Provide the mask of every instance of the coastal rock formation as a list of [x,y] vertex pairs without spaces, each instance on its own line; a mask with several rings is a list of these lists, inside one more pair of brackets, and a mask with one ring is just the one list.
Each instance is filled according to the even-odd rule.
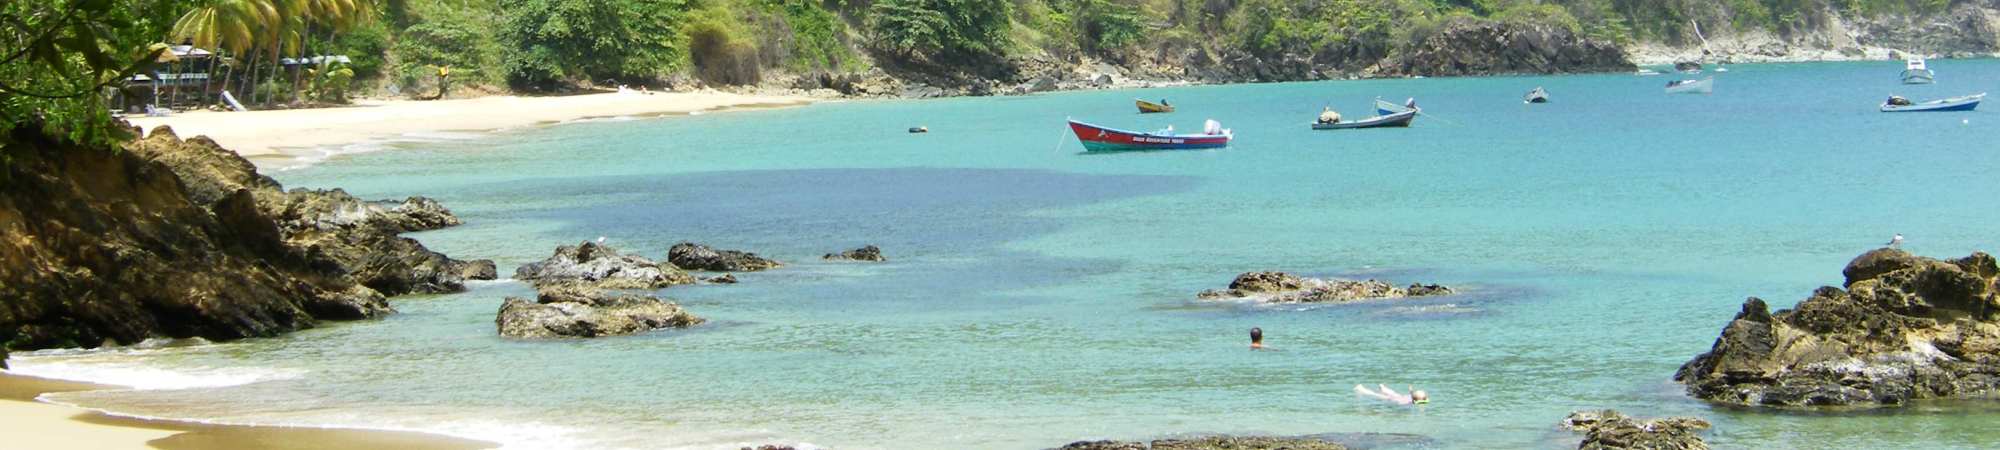
[[874,245],[867,245],[863,247],[838,253],[830,253],[823,256],[823,260],[842,260],[876,262],[886,262],[887,260],[882,254],[880,249]]
[[414,293],[441,293],[462,291],[464,277],[457,268],[462,264],[398,234],[444,228],[462,223],[450,211],[430,198],[411,197],[401,201],[367,201],[356,198],[339,189],[325,190],[294,189],[288,192],[272,179],[258,173],[248,161],[202,136],[181,141],[169,128],[160,127],[126,147],[132,154],[162,164],[178,176],[193,203],[215,209],[220,219],[249,226],[273,221],[282,244],[308,263],[390,296]]
[[707,278],[702,281],[715,284],[734,284],[739,281],[731,274],[726,273],[721,275]]
[[1148,442],[1130,441],[1078,441],[1059,448],[1057,450],[1345,450],[1349,447],[1334,442],[1312,438],[1213,436],[1209,437],[1174,439],[1161,439]]
[[496,326],[500,335],[515,338],[593,337],[626,335],[665,328],[683,328],[699,324],[705,321],[687,312],[674,303],[663,301],[655,297],[603,291],[586,285],[568,284],[542,287],[535,301],[514,297],[506,298],[496,317]]
[[558,247],[550,258],[518,267],[513,278],[539,286],[561,283],[584,283],[605,289],[655,289],[695,282],[692,276],[670,264],[661,264],[637,255],[624,255],[614,248],[586,241],[577,245]]
[[[394,226],[357,228],[346,232],[378,234],[367,238],[324,239],[323,244],[302,242],[301,231],[283,224],[291,197],[246,161],[202,138],[181,141],[165,128],[122,149],[66,143],[41,135],[32,126],[20,127],[0,141],[6,163],[0,165],[0,241],[0,343],[9,348],[94,347],[110,343],[136,343],[152,337],[200,337],[216,341],[272,335],[311,326],[318,320],[371,318],[393,311],[383,298],[394,293],[372,283],[424,250],[413,241],[385,246],[344,247],[351,240],[393,241]],[[370,266],[344,264],[346,253]],[[422,279],[410,273],[399,278]]]
[[1629,449],[1664,450],[1705,450],[1709,448],[1698,433],[1709,428],[1710,424],[1702,419],[1686,417],[1677,417],[1647,420],[1634,419],[1617,411],[1616,410],[1574,411],[1561,424],[1562,428],[1584,434],[1584,438],[1578,446],[1579,450],[1606,450]]
[[1982,252],[1948,262],[1916,256],[1886,247],[1859,256],[1845,267],[1846,288],[1820,287],[1793,309],[1772,312],[1762,299],[1749,298],[1709,351],[1684,364],[1674,376],[1694,397],[1721,403],[1780,407],[1901,405],[1912,400],[1940,398],[1992,398],[2000,394],[2000,296],[1996,295],[1995,280],[2000,271],[1993,257]]
[[1299,277],[1285,272],[1264,271],[1243,273],[1234,279],[1227,290],[1207,290],[1198,294],[1198,298],[1209,300],[1232,299],[1253,299],[1266,303],[1334,303],[1373,299],[1387,299],[1426,296],[1450,295],[1455,292],[1449,287],[1432,284],[1413,284],[1403,289],[1378,280],[1329,280]]
[[682,242],[671,247],[668,252],[668,261],[682,269],[721,272],[745,272],[765,270],[782,266],[779,262],[763,258],[753,253],[731,250],[715,250],[704,245],[688,242]]
[[480,260],[462,261],[457,267],[458,272],[461,277],[468,280],[493,280],[497,279],[497,267],[493,260],[482,259]]
[[1506,74],[1534,74],[1612,72],[1629,72],[1636,69],[1617,44],[1583,37],[1563,27],[1550,24],[1530,24],[1464,19],[1451,21],[1400,56],[1384,60],[1382,73],[1388,75],[1456,76]]

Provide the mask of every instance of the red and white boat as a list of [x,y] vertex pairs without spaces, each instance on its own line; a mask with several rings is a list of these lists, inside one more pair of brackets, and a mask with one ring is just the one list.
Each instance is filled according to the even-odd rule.
[[1230,130],[1221,128],[1219,123],[1213,120],[1207,121],[1202,134],[1174,134],[1171,128],[1149,133],[1122,130],[1094,125],[1070,119],[1069,125],[1088,152],[1155,150],[1200,149],[1226,147],[1233,137]]

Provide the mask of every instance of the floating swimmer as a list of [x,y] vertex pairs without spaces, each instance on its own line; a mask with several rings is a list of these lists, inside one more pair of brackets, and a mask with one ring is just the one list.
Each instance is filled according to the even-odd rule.
[[1371,390],[1361,385],[1357,384],[1354,388],[1357,394],[1401,405],[1423,405],[1429,402],[1427,392],[1420,390],[1413,390],[1408,396],[1398,393],[1385,385],[1378,384],[1379,391]]

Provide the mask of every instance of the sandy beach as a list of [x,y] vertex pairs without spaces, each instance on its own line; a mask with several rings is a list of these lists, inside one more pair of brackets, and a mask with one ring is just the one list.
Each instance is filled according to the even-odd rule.
[[140,449],[191,450],[218,449],[274,449],[319,450],[373,448],[444,450],[471,450],[497,447],[494,443],[419,433],[365,430],[221,425],[118,417],[78,408],[35,401],[35,397],[43,393],[118,388],[105,386],[0,373],[0,437],[0,446],[12,449],[84,449],[107,450]]
[[351,107],[236,112],[188,111],[161,117],[132,116],[126,119],[148,132],[157,126],[168,125],[181,137],[203,135],[261,165],[291,158],[294,153],[318,147],[401,138],[415,133],[454,131],[486,131],[601,117],[669,115],[719,110],[802,105],[811,101],[804,97],[745,95],[718,92],[652,93],[625,92],[543,97],[498,96],[430,101],[398,100],[358,100]]

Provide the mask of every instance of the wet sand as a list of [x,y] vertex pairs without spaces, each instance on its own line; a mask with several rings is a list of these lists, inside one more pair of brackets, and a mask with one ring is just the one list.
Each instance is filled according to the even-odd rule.
[[35,397],[44,393],[119,388],[115,386],[105,386],[0,373],[0,448],[41,449],[163,449],[168,450],[265,449],[316,450],[360,449],[471,450],[498,447],[495,443],[413,432],[293,427],[221,425],[177,421],[140,419],[114,416],[84,409],[35,401]]

